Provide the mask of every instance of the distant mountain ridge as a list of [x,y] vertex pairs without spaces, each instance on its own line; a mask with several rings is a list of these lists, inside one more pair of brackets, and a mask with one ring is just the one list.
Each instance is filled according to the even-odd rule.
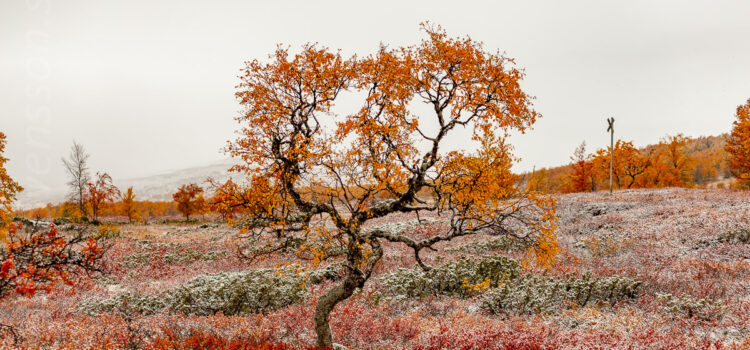
[[[132,185],[137,200],[163,201],[172,200],[172,195],[180,185],[191,183],[195,183],[204,187],[206,179],[210,177],[219,182],[224,182],[232,176],[228,170],[235,164],[235,160],[227,159],[201,166],[179,169],[149,176],[125,179],[114,178],[114,183],[122,192]],[[68,191],[63,184],[59,187],[41,190],[22,191],[13,206],[19,209],[26,209],[44,206],[48,203],[57,204],[65,200]]]

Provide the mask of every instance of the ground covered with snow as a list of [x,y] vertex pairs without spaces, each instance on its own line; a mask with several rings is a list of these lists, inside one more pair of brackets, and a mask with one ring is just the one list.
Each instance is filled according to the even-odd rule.
[[[662,189],[617,191],[612,197],[603,192],[560,196],[558,202],[560,253],[554,267],[547,272],[521,263],[527,244],[502,237],[484,237],[448,242],[424,258],[435,268],[428,273],[417,269],[410,253],[402,246],[389,244],[375,274],[361,291],[336,307],[331,317],[334,341],[350,349],[392,348],[423,349],[605,349],[750,348],[750,192],[721,190]],[[278,260],[252,265],[236,257],[238,230],[220,222],[192,223],[167,222],[125,225],[104,233],[112,246],[105,257],[108,273],[83,282],[77,289],[65,288],[30,298],[12,296],[0,302],[0,322],[15,327],[19,337],[4,336],[2,346],[25,348],[183,348],[173,344],[215,344],[220,347],[269,344],[303,349],[314,344],[313,313],[318,296],[339,281],[335,264],[301,272],[279,266]],[[396,214],[375,224],[399,224],[415,218]]]

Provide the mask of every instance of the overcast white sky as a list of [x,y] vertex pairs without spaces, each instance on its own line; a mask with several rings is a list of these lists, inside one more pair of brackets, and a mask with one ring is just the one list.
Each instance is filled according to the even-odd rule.
[[729,131],[736,107],[750,97],[750,1],[404,1],[120,1],[3,1],[0,5],[0,130],[8,135],[9,174],[29,189],[62,186],[66,178],[60,159],[67,154],[73,138],[84,145],[91,155],[91,169],[108,171],[115,179],[144,176],[167,170],[205,164],[224,158],[220,150],[239,126],[233,119],[240,109],[234,97],[238,71],[246,60],[266,57],[280,42],[296,48],[307,42],[317,42],[347,54],[371,54],[381,42],[393,46],[416,44],[423,36],[418,26],[425,19],[443,26],[452,37],[468,35],[485,43],[487,49],[504,51],[526,70],[525,90],[536,97],[535,108],[544,115],[531,132],[511,139],[521,160],[516,171],[566,163],[576,146],[585,139],[591,150],[607,145],[605,117],[616,117],[616,136],[643,146],[667,134],[712,135]]

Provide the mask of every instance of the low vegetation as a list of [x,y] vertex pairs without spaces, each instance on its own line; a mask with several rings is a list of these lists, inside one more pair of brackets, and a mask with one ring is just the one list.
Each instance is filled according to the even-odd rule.
[[90,314],[115,311],[127,315],[139,314],[148,315],[164,311],[189,315],[212,315],[218,313],[225,315],[231,315],[269,312],[302,301],[308,296],[302,279],[295,276],[284,274],[285,271],[269,269],[255,269],[246,271],[199,275],[177,287],[152,295],[144,295],[137,292],[126,292],[104,300],[91,299],[83,301],[78,308]]
[[[281,45],[267,62],[247,61],[236,95],[243,107],[237,139],[229,143],[226,151],[242,161],[232,169],[245,178],[238,182],[186,184],[176,189],[172,202],[136,201],[132,187],[122,194],[105,171],[90,178],[85,149],[75,141],[64,163],[70,177],[68,202],[22,212],[14,223],[11,205],[22,188],[5,172],[5,135],[0,132],[0,311],[0,348],[45,349],[292,349],[305,348],[512,349],[604,348],[609,349],[750,349],[750,192],[735,190],[750,184],[750,102],[737,108],[736,120],[728,137],[690,139],[680,134],[664,137],[659,144],[641,148],[620,139],[610,149],[587,153],[584,141],[575,151],[569,166],[518,175],[510,171],[516,159],[506,138],[511,133],[528,131],[540,116],[520,84],[525,73],[510,59],[469,38],[450,38],[441,27],[423,23],[425,39],[417,45],[395,48],[383,45],[370,56],[342,57],[340,52],[309,43],[296,54]],[[332,106],[342,92],[361,98],[362,108],[338,117]],[[445,137],[458,129],[469,130],[474,148],[446,150]],[[734,177],[733,189],[708,189],[710,181],[729,177]],[[427,106],[427,122],[411,109],[419,103]],[[616,193],[599,192],[611,178]]]

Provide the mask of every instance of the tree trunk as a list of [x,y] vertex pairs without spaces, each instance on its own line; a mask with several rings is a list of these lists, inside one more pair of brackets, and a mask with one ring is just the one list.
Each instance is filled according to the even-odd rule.
[[326,292],[318,301],[314,318],[315,324],[315,329],[317,336],[317,341],[316,346],[320,348],[333,347],[332,333],[329,323],[330,314],[336,304],[350,297],[357,288],[361,288],[364,284],[366,280],[358,271],[350,271],[343,283],[334,287]]
[[632,185],[633,185],[635,181],[635,177],[632,177],[630,182],[628,186],[626,187],[629,189],[630,189]]

